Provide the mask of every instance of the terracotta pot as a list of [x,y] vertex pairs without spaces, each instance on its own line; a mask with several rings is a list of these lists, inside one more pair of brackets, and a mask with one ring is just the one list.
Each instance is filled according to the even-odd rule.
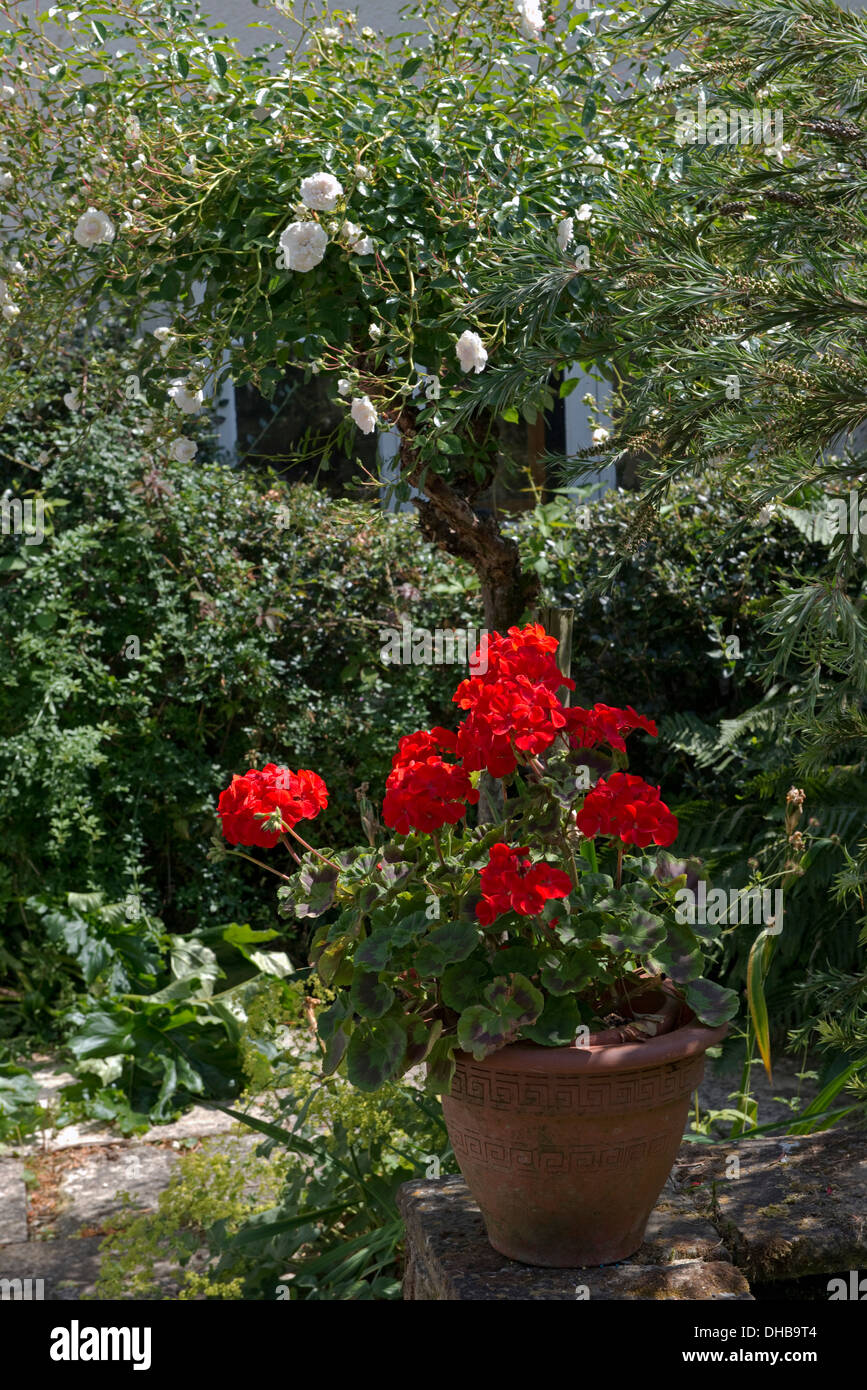
[[482,1212],[490,1242],[504,1256],[536,1266],[571,1267],[612,1263],[627,1258],[641,1246],[647,1221],[671,1169],[685,1129],[692,1093],[703,1078],[705,1050],[723,1040],[728,1025],[713,1029],[698,1024],[684,1008],[674,1030],[641,1043],[610,1043],[612,1032],[591,1035],[589,1047],[548,1048],[530,1043],[511,1044],[481,1061],[459,1052],[451,1095],[442,1097],[444,1115],[459,1167]]

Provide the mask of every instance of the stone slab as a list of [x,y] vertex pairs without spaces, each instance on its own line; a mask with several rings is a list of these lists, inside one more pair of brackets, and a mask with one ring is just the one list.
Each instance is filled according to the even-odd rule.
[[24,1179],[24,1164],[11,1159],[0,1159],[0,1245],[27,1240],[27,1192]]
[[712,1222],[736,1263],[752,1282],[770,1282],[864,1268],[867,1263],[867,1129],[836,1127],[814,1136],[751,1139],[738,1145],[689,1146],[691,1153],[682,1151],[677,1175],[681,1190],[688,1194],[698,1213]]
[[128,1192],[134,1204],[142,1209],[156,1209],[159,1194],[167,1184],[179,1156],[173,1149],[135,1145],[126,1147],[103,1147],[77,1155],[77,1162],[63,1170],[59,1183],[57,1216],[51,1224],[52,1231],[59,1237],[67,1237],[84,1228],[101,1228],[121,1208],[119,1193]]
[[682,1193],[666,1191],[654,1215],[648,1240],[628,1263],[601,1267],[551,1270],[522,1264],[499,1255],[488,1242],[481,1215],[462,1178],[450,1177],[405,1183],[398,1192],[398,1204],[406,1226],[408,1259],[404,1283],[404,1300],[541,1301],[694,1299],[728,1299],[752,1301],[746,1279],[730,1262],[714,1227],[696,1213]]
[[44,1301],[75,1301],[94,1294],[94,1288],[99,1269],[99,1253],[100,1237],[82,1239],[34,1240],[0,1247],[0,1278],[44,1280]]

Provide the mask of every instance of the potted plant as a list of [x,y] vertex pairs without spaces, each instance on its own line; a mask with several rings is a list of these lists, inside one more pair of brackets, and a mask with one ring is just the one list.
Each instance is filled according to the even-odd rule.
[[[534,624],[484,639],[454,697],[464,716],[455,732],[439,727],[402,737],[386,786],[382,817],[391,839],[370,828],[371,845],[342,852],[312,847],[296,828],[327,805],[327,789],[315,773],[269,767],[235,778],[218,805],[224,835],[235,844],[288,847],[299,868],[278,890],[283,913],[323,920],[311,936],[312,963],[332,999],[317,1017],[326,1074],[341,1068],[355,1086],[370,1092],[424,1061],[430,1089],[440,1094],[454,1151],[498,1252],[535,1265],[572,1266],[613,1262],[634,1253],[681,1141],[691,1094],[701,1079],[706,1049],[723,1039],[737,996],[703,977],[703,945],[716,930],[678,922],[673,895],[686,884],[685,869],[662,852],[677,836],[677,822],[655,788],[625,770],[625,737],[637,728],[655,737],[655,724],[628,708],[565,706],[558,692],[573,685],[556,666],[556,639]],[[495,824],[469,824],[483,773],[502,783],[501,815]]]

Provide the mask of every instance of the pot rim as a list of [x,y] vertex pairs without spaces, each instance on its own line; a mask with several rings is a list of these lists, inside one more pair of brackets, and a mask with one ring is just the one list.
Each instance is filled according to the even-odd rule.
[[455,1051],[455,1061],[475,1066],[504,1066],[524,1072],[535,1072],[569,1074],[585,1071],[610,1072],[632,1070],[677,1061],[706,1052],[708,1048],[723,1040],[729,1031],[728,1022],[714,1028],[695,1022],[690,1022],[669,1032],[640,1043],[591,1043],[582,1049],[573,1044],[550,1048],[530,1041],[511,1043],[478,1061],[470,1053]]

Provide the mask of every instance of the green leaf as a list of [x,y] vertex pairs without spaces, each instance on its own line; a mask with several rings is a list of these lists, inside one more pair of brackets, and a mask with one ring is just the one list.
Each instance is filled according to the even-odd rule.
[[[459,1013],[482,998],[483,987],[493,979],[493,972],[487,961],[479,959],[473,959],[451,965],[443,972],[441,983],[441,999],[445,1005]],[[503,958],[510,953],[504,951]]]
[[355,1028],[350,1039],[347,1051],[347,1075],[350,1082],[360,1090],[367,1092],[375,1091],[399,1073],[406,1046],[406,1035],[400,1021],[392,1017],[387,1017],[373,1023],[362,1023]]
[[687,984],[685,991],[686,1001],[700,1021],[710,1027],[717,1027],[737,1015],[739,1004],[738,997],[735,991],[723,987],[704,978],[700,978]]
[[467,958],[478,946],[480,938],[478,929],[470,923],[462,922],[446,923],[432,931],[423,943],[415,958],[415,967],[421,976],[441,974],[447,965]]
[[571,995],[564,995],[560,997],[551,997],[546,1000],[541,1014],[535,1023],[522,1027],[520,1036],[546,1046],[567,1046],[573,1043],[582,1019],[575,997]]
[[354,1011],[363,1017],[375,1019],[383,1016],[391,1006],[395,997],[394,991],[378,979],[375,973],[356,970],[350,990],[350,997]]
[[747,968],[747,1000],[758,1047],[768,1078],[772,1081],[769,1019],[764,988],[764,982],[774,949],[776,938],[763,929],[757,936],[751,948]]
[[548,959],[541,972],[540,979],[542,987],[553,995],[572,995],[593,979],[596,972],[596,959],[589,950],[569,948],[562,955]]
[[509,977],[497,977],[484,993],[488,1005],[474,1005],[464,1011],[458,1022],[458,1040],[462,1049],[471,1052],[478,1061],[516,1039],[520,1029],[535,1022],[543,1010],[543,996],[524,975],[514,974]]
[[699,978],[703,967],[703,955],[697,938],[687,925],[675,922],[668,924],[666,940],[653,950],[652,961],[677,983],[681,984]]

